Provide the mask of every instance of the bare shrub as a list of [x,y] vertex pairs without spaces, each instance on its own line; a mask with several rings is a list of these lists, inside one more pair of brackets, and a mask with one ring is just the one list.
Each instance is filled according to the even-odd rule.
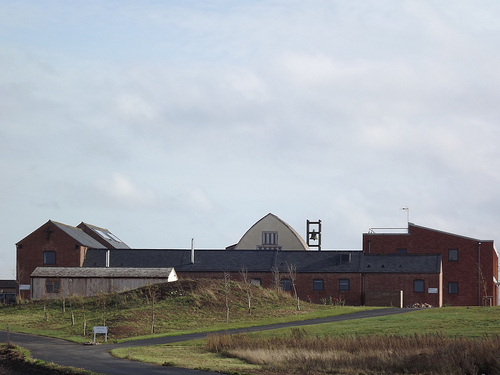
[[417,335],[409,337],[397,336],[373,336],[327,337],[322,338],[308,335],[303,329],[294,329],[288,337],[254,337],[247,335],[209,335],[207,341],[207,350],[234,357],[265,366],[267,370],[277,373],[295,373],[312,374],[335,373],[341,369],[355,373],[367,372],[372,373],[441,374],[500,374],[500,338],[496,336],[477,339],[453,338],[437,334],[433,335]]

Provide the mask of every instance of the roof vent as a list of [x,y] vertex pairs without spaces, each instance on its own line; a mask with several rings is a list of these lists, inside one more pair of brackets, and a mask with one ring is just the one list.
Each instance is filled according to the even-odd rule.
[[384,266],[382,263],[381,268],[385,268],[385,264]]

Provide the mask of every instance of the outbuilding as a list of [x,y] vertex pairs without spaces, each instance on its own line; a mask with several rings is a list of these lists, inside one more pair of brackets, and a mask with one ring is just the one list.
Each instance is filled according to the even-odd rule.
[[76,295],[81,296],[90,296],[124,291],[133,289],[148,285],[177,281],[178,277],[174,268],[97,268],[91,267],[87,268],[73,267],[37,267],[31,275],[31,298],[35,300],[42,299],[53,299],[67,297]]

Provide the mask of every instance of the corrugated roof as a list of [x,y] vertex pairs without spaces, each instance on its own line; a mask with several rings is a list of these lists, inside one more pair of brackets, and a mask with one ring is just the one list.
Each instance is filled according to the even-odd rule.
[[168,278],[172,272],[175,272],[173,268],[109,268],[101,267],[97,268],[91,267],[82,268],[76,267],[37,267],[31,275],[31,277],[55,277],[90,278],[160,278]]
[[74,227],[54,221],[49,221],[56,226],[75,239],[80,245],[85,246],[91,248],[103,248],[104,246],[96,240],[87,234],[82,230],[78,228]]

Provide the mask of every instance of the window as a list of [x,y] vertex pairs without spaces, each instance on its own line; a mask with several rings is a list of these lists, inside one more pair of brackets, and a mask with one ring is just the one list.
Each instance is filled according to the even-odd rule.
[[259,278],[252,278],[250,281],[250,285],[256,286],[260,286],[261,284],[261,279]]
[[350,280],[348,279],[339,279],[339,291],[349,291],[350,289]]
[[458,282],[449,282],[448,285],[448,293],[451,294],[458,294]]
[[54,251],[44,251],[43,254],[43,264],[48,265],[55,265],[56,263],[56,252]]
[[274,231],[273,232],[269,232],[263,231],[262,234],[262,245],[258,245],[257,248],[259,250],[281,250],[281,248],[278,244],[278,232]]
[[323,291],[324,289],[324,280],[322,279],[314,279],[313,282],[313,291]]
[[278,243],[278,232],[262,232],[262,245],[277,245]]
[[417,280],[414,280],[414,292],[417,293],[424,293],[425,291],[425,284],[424,280],[419,279],[415,279]]
[[407,249],[405,248],[399,248],[401,249],[397,249],[397,253],[400,254],[407,254]]
[[449,249],[448,252],[448,260],[451,261],[458,261],[458,249]]
[[290,291],[291,289],[291,280],[286,278],[281,280],[281,286],[282,290],[286,291]]
[[45,288],[46,286],[46,292],[49,293],[59,293],[59,289],[60,285],[59,281],[46,281]]

